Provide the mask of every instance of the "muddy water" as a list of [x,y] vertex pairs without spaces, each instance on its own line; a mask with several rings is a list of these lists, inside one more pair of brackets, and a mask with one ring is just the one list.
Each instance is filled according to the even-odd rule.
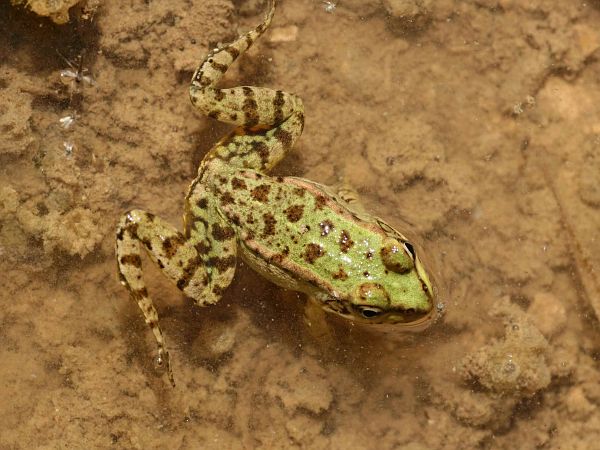
[[121,212],[134,207],[148,210],[179,226],[184,194],[202,156],[228,129],[194,111],[187,97],[188,79],[205,51],[256,24],[264,8],[260,1],[118,2],[110,0],[72,9],[70,22],[61,26],[4,2],[0,7],[0,283],[0,423],[0,448],[379,448],[412,449],[529,448],[593,448],[600,435],[599,313],[600,223],[599,19],[598,2],[481,2],[340,1],[335,8],[315,0],[281,1],[271,31],[226,75],[229,85],[262,85],[297,92],[306,104],[306,129],[295,151],[277,169],[277,174],[302,176],[328,185],[349,179],[369,209],[415,235],[435,272],[444,319],[422,334],[379,333],[331,318],[334,346],[325,345],[305,327],[302,296],[276,288],[240,264],[234,282],[218,305],[199,309],[162,278],[148,259],[144,269],[171,348],[177,386],[175,390],[153,365],[154,343],[136,306],[115,278],[114,228]]

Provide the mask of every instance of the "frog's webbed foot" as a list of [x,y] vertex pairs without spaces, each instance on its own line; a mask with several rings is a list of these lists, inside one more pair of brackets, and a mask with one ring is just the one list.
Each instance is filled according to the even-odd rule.
[[270,0],[268,13],[262,23],[233,42],[210,52],[200,64],[193,76],[190,88],[190,97],[193,105],[209,117],[238,126],[232,133],[220,141],[203,160],[204,167],[214,160],[225,161],[229,167],[246,168],[267,172],[282,159],[302,132],[304,121],[303,105],[301,99],[294,94],[262,87],[242,86],[225,89],[216,88],[217,84],[234,61],[243,53],[263,34],[270,24],[274,13],[275,1]]

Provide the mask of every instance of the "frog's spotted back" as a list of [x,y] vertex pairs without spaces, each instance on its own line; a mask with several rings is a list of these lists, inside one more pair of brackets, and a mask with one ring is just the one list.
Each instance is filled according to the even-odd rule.
[[137,302],[156,339],[158,347],[157,363],[166,367],[170,382],[174,383],[169,357],[154,305],[145,286],[141,264],[141,246],[176,286],[200,306],[218,302],[233,278],[238,252],[254,270],[282,286],[306,292],[316,299],[321,309],[331,311],[351,319],[377,323],[413,323],[432,311],[433,297],[427,276],[414,251],[399,233],[391,232],[392,243],[385,237],[391,234],[378,220],[365,213],[356,214],[347,209],[348,205],[323,186],[301,179],[268,177],[268,173],[291,149],[303,131],[304,113],[301,98],[284,91],[248,86],[219,89],[217,85],[228,68],[271,24],[276,2],[270,0],[268,13],[262,23],[230,44],[214,50],[200,63],[191,81],[190,94],[192,103],[209,117],[238,126],[206,154],[185,198],[184,233],[180,232],[160,218],[141,210],[132,210],[122,216],[117,230],[116,249],[120,279]]

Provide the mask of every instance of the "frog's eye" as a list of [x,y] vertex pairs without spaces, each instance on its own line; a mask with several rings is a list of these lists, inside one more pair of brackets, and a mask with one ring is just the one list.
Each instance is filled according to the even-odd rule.
[[383,262],[387,269],[399,273],[405,273],[413,269],[415,256],[414,247],[408,242],[401,243],[395,239],[387,237],[384,241],[380,252]]
[[362,316],[365,318],[370,319],[377,317],[383,313],[383,311],[377,308],[361,306],[357,308]]

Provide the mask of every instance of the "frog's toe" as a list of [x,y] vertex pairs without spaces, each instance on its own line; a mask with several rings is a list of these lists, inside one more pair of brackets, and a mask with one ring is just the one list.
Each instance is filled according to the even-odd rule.
[[164,371],[166,370],[168,378],[171,383],[173,387],[175,387],[175,383],[171,365],[169,353],[163,349],[159,349],[158,354],[155,359],[155,367],[157,370]]

